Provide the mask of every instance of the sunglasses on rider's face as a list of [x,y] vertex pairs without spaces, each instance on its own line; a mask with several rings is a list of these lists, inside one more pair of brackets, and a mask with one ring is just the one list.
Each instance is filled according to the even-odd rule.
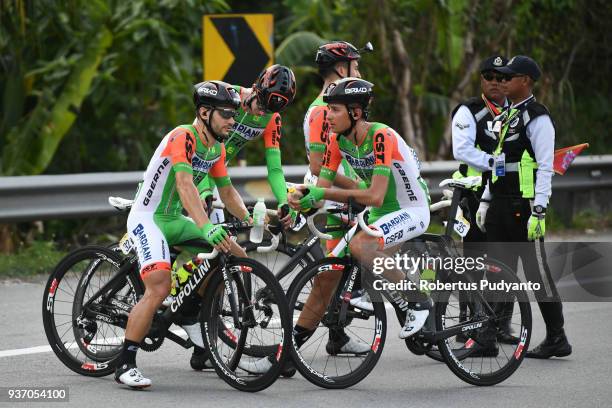
[[235,109],[223,108],[218,108],[217,110],[222,118],[227,119],[228,119],[232,118],[236,116],[237,112]]
[[491,81],[495,80],[498,82],[502,82],[506,76],[501,74],[497,74],[492,72],[484,72],[486,73],[482,73],[482,77],[487,81]]

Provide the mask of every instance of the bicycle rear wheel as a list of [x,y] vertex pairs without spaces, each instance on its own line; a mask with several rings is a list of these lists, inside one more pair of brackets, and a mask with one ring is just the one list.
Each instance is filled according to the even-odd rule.
[[[270,271],[258,262],[250,259],[230,257],[225,267],[228,272],[228,282],[224,280],[222,271],[217,271],[211,276],[202,304],[201,322],[205,343],[211,354],[211,360],[218,375],[231,386],[242,391],[257,392],[269,387],[279,376],[287,355],[287,348],[292,328],[286,299],[283,290]],[[261,358],[269,360],[269,366],[257,374],[250,373],[241,367],[241,363],[254,361],[253,357],[244,352],[247,346],[268,351],[269,355]],[[267,293],[265,297],[257,296],[263,292]]]
[[108,291],[99,294],[98,298],[92,299],[93,295],[117,274],[124,259],[119,253],[102,246],[87,246],[68,254],[58,265],[50,276],[45,287],[42,309],[45,333],[53,351],[68,368],[82,375],[98,377],[111,374],[114,370],[114,362],[119,355],[123,344],[124,330],[129,311],[145,291],[136,275],[128,274]]
[[[517,285],[521,282],[507,267],[489,264],[483,278],[494,283],[503,281],[518,286],[504,293],[479,292],[482,296],[477,295],[476,291],[469,292],[469,302],[473,309],[469,322],[473,323],[473,328],[464,328],[463,332],[469,339],[462,345],[454,335],[438,342],[438,348],[447,365],[455,375],[467,383],[480,386],[490,386],[502,382],[515,372],[522,362],[529,345],[532,325],[531,309],[527,293]],[[465,291],[460,295],[456,292],[439,292],[435,308],[436,328],[439,331],[467,322],[460,317],[460,298],[465,299]],[[516,330],[520,339],[518,344],[501,344],[497,339],[498,329],[509,322],[511,328]],[[513,305],[511,309],[506,306]]]

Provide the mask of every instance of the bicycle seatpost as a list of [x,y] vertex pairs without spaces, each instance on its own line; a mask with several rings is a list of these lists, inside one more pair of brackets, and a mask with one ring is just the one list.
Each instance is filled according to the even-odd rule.
[[461,189],[456,187],[453,190],[453,194],[451,202],[445,234],[450,237],[452,234],[454,229],[455,219],[459,205],[461,197]]

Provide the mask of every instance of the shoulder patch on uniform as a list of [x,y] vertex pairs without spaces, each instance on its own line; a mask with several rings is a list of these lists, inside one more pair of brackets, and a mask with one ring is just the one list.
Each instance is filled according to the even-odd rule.
[[458,122],[454,125],[461,130],[465,129],[470,127],[470,124],[465,124]]

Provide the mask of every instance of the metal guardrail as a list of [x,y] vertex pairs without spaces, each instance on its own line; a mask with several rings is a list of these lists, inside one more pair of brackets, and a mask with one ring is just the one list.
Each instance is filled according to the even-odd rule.
[[[136,187],[142,176],[142,172],[122,172],[120,173],[101,173],[8,177],[0,177],[0,222],[13,222],[52,219],[115,215],[119,213],[107,203],[108,196],[133,197]],[[578,157],[564,176],[553,177],[553,191],[612,189],[612,155]],[[267,169],[263,166],[230,168],[229,173],[233,183],[247,204],[254,203],[257,196],[264,195],[268,198],[272,197],[266,183]],[[428,181],[432,196],[437,197],[441,195],[441,190],[438,186],[442,180],[451,176],[458,166],[456,161],[422,162],[422,175]],[[301,183],[308,166],[288,165],[283,167],[287,181]],[[272,204],[273,198],[267,203]]]

